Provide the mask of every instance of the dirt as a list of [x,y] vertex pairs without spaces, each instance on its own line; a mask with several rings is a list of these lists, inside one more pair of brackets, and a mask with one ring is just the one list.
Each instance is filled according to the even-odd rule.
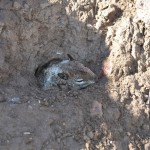
[[[150,150],[150,144],[149,120],[150,110],[150,37],[149,10],[146,6],[147,0],[118,0],[108,1],[72,0],[68,1],[64,0],[30,0],[26,1],[20,0],[13,1],[7,0],[0,0],[0,115],[0,150],[128,150]],[[39,65],[44,63],[53,58],[62,58],[66,57],[69,53],[76,59],[91,69],[99,78],[98,82],[94,85],[82,90],[64,90],[56,89],[44,91],[38,87],[34,75],[35,70]]]

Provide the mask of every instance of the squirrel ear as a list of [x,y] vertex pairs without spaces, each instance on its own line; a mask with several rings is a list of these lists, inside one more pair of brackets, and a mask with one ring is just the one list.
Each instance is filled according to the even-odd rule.
[[64,73],[58,73],[58,75],[61,79],[68,80],[69,76],[68,74]]
[[75,59],[69,54],[67,54],[68,57],[70,61],[73,61]]

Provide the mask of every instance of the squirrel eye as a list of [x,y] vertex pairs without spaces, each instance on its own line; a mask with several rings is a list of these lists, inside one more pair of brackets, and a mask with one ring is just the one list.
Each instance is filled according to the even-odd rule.
[[77,79],[76,82],[82,82],[84,80],[82,79]]
[[61,79],[68,80],[69,76],[68,74],[64,73],[58,73],[58,75]]

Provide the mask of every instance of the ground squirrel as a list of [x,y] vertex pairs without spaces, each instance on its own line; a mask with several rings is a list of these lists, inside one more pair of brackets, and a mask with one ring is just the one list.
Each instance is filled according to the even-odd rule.
[[96,82],[96,75],[88,68],[86,67],[81,63],[73,59],[73,58],[71,55],[67,54],[68,55],[68,59],[64,60],[59,58],[55,58],[49,61],[45,64],[41,66],[38,67],[35,72],[35,75],[37,79],[38,83],[41,88],[45,90],[49,89],[53,86],[58,86],[60,89],[62,85],[68,86],[66,87],[73,89],[71,88],[81,89],[85,88],[90,85]]

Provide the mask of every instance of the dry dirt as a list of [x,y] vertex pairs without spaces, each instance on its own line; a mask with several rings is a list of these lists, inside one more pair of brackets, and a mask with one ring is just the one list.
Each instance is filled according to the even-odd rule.
[[[148,0],[48,0],[0,0],[0,115],[0,150],[129,150],[150,150],[150,130],[149,123],[150,95],[149,91],[150,87],[150,28]],[[59,89],[44,91],[38,88],[35,80],[34,73],[38,65],[56,57],[66,57],[67,53],[71,54],[74,58],[89,67],[99,77],[99,81],[94,85],[82,90],[60,91]]]

